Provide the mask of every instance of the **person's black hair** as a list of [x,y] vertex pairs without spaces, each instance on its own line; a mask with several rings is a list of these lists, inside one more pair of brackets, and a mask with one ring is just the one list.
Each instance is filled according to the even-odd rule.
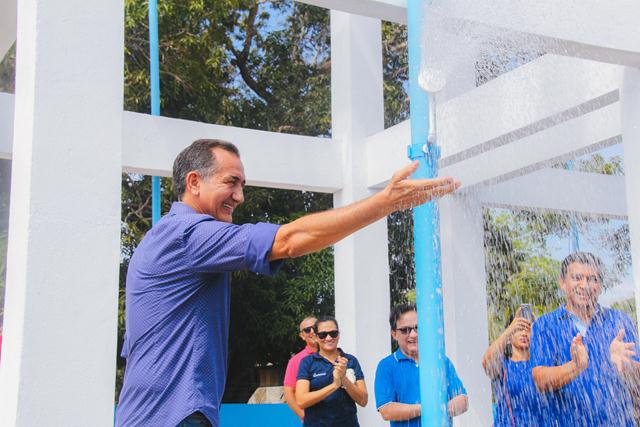
[[336,328],[339,332],[339,326],[337,320],[332,316],[319,316],[316,321],[313,328],[316,334],[318,333],[318,328],[321,323],[329,322],[333,322],[336,326]]
[[587,252],[575,252],[565,257],[561,264],[561,277],[564,278],[566,277],[569,265],[573,263],[577,263],[590,266],[596,270],[599,276],[600,282],[603,282],[604,278],[604,265],[601,259],[595,255],[591,253]]
[[398,319],[404,314],[411,311],[417,311],[416,304],[414,303],[405,303],[396,306],[392,308],[389,318],[389,323],[392,330],[396,330],[397,324]]
[[220,148],[237,156],[241,157],[238,148],[230,142],[217,139],[200,139],[195,141],[179,153],[174,162],[173,167],[173,175],[174,193],[177,199],[181,200],[186,188],[186,177],[189,172],[196,171],[204,178],[208,177],[215,173],[217,168],[216,157],[212,149]]
[[[505,347],[504,351],[504,355],[505,359],[510,359],[512,355],[513,351],[512,348],[511,339],[509,338]],[[514,319],[514,313],[512,313],[508,316],[507,321],[505,326],[505,330],[510,326]]]

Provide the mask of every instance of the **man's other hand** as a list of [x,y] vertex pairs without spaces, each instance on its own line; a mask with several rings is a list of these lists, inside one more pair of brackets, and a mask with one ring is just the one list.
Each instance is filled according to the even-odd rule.
[[635,348],[635,343],[631,342],[625,342],[623,341],[625,334],[624,329],[620,329],[616,337],[612,341],[610,345],[610,355],[611,361],[616,367],[619,373],[623,373],[625,366],[631,365],[632,357],[636,355]]

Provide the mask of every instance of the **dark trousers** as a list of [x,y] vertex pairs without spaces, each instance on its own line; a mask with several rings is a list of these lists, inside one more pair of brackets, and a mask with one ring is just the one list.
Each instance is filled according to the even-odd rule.
[[206,417],[200,412],[195,412],[197,413],[192,414],[179,423],[176,427],[212,427],[212,425]]

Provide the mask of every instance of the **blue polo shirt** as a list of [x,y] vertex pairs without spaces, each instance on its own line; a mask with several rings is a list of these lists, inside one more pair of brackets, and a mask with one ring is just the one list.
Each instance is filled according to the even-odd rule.
[[[356,405],[345,389],[340,388],[315,405],[305,409],[304,427],[359,427]],[[307,380],[310,384],[310,391],[319,390],[333,383],[333,364],[316,352],[301,360],[296,380]],[[348,359],[347,369],[353,369],[357,380],[363,380],[364,376],[358,360],[354,356],[344,353],[340,350],[341,355]]]
[[504,358],[501,376],[491,382],[496,403],[496,409],[493,427],[502,427],[525,426],[529,427],[544,426],[545,424],[540,422],[539,417],[543,410],[542,396],[536,389],[531,372],[531,361],[512,361]]
[[[621,381],[614,365],[610,362],[609,353],[610,344],[621,328],[626,331],[624,341],[638,343],[636,329],[629,317],[620,311],[599,307],[589,324],[583,339],[589,358],[587,369],[570,383],[555,391],[544,393],[548,405],[543,415],[545,425],[562,426],[634,426],[633,415],[633,406],[629,392]],[[560,366],[571,360],[570,349],[571,342],[578,330],[569,311],[561,307],[541,317],[533,324],[531,342],[531,368],[538,366]],[[636,345],[636,354],[640,354]]]
[[269,275],[275,272],[280,263],[269,263],[268,258],[278,226],[264,223],[244,225],[240,226],[219,221],[208,215],[198,213],[184,203],[174,203],[170,211],[146,234],[130,260],[126,284],[126,334],[122,354],[127,360],[123,386],[117,408],[116,424],[121,427],[132,426],[174,427],[187,416],[198,411],[204,414],[215,427],[219,426],[219,410],[226,378],[230,296],[229,275],[232,271],[244,269]]
[[[406,356],[400,349],[380,361],[377,368],[375,382],[375,388],[376,406],[378,410],[385,405],[392,402],[411,404],[420,403],[419,366],[414,360]],[[447,401],[458,395],[466,395],[466,391],[451,361],[445,355],[445,381],[447,396]],[[410,420],[402,421],[391,421],[391,427],[421,427],[421,417],[417,417]]]

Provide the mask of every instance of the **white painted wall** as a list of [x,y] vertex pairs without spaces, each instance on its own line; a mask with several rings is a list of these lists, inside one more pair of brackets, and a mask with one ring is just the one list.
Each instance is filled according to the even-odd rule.
[[640,181],[640,121],[639,117],[640,107],[640,68],[626,68],[624,72],[623,85],[621,91],[622,127],[624,154],[627,210],[631,243],[632,269],[632,275],[635,286],[635,294],[636,306],[640,308],[640,189],[638,185]]
[[[372,194],[367,187],[367,172],[366,137],[383,129],[384,123],[383,112],[381,24],[380,20],[331,11],[332,76],[332,126],[333,138],[342,144],[342,161],[343,189],[334,195],[334,206],[342,206]],[[389,303],[389,273],[387,243],[387,224],[384,218],[335,245],[335,308],[341,331],[341,345],[344,350],[357,356],[362,366],[369,391],[369,403],[365,409],[359,409],[360,424],[369,427],[386,425],[376,410],[373,388],[375,371],[378,361],[390,353],[390,334],[388,322]]]
[[442,262],[443,299],[445,326],[445,342],[446,350],[467,390],[469,402],[469,409],[467,413],[455,418],[455,426],[490,426],[492,421],[490,381],[483,372],[481,363],[482,357],[488,346],[488,325],[482,206],[477,198],[462,196],[444,197],[440,202],[440,218]]
[[3,347],[0,369],[0,424],[4,426],[109,426],[113,424],[116,348],[118,277],[120,227],[121,125],[123,98],[123,1],[73,0],[54,2],[43,0],[23,0],[18,5],[18,53],[7,282]]

